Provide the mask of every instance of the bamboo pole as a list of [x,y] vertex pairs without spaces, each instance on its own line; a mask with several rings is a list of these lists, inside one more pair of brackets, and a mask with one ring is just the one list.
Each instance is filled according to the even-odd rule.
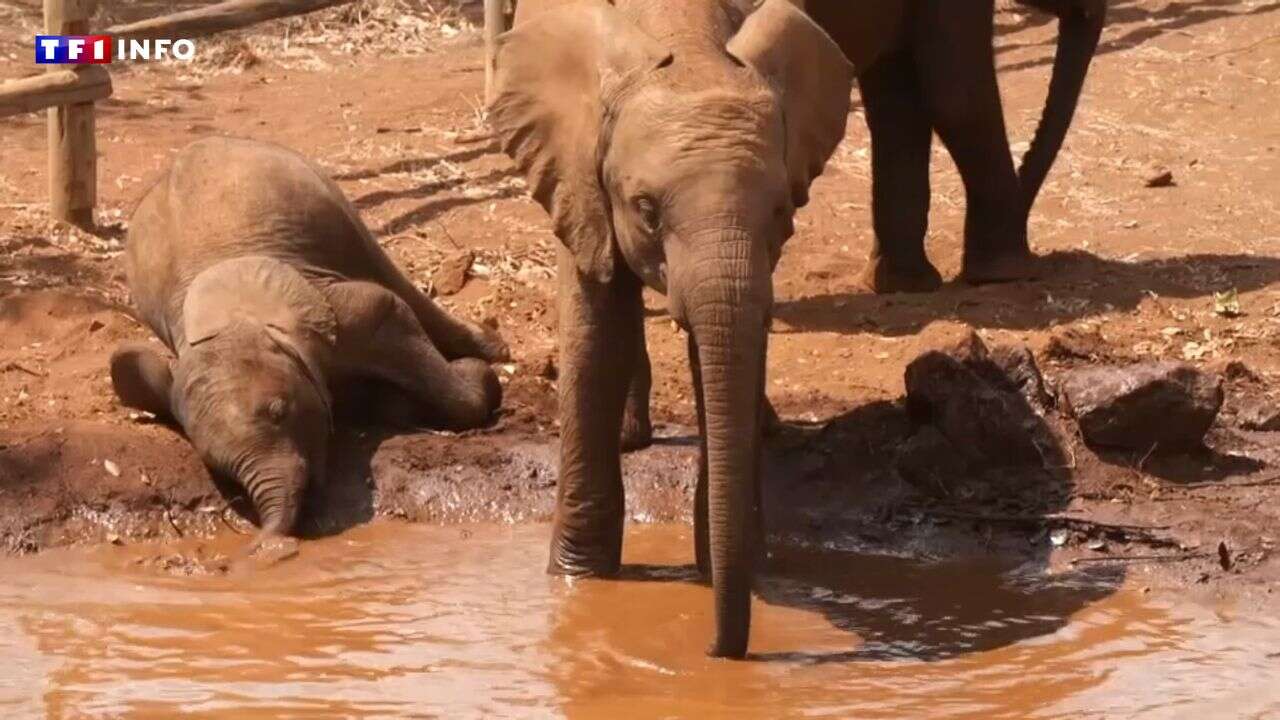
[[55,106],[91,102],[109,97],[112,91],[110,75],[102,66],[91,65],[75,70],[59,70],[26,78],[0,83],[0,118],[14,115],[41,111]]
[[[96,197],[97,154],[96,150],[94,105],[93,101],[77,102],[51,107],[48,111],[50,210],[52,217],[83,227],[92,227],[94,223],[93,213]],[[61,35],[84,35],[89,33],[89,21],[96,8],[96,0],[44,0],[45,33]],[[68,72],[92,76],[87,67]],[[51,74],[62,74],[68,70],[51,70]]]
[[506,29],[505,0],[484,0],[485,75],[485,100],[487,104],[493,100],[498,38]]
[[194,38],[246,27],[265,21],[312,12],[330,7],[350,3],[354,0],[229,0],[211,6],[175,13],[128,24],[114,26],[102,31],[117,40],[167,38],[172,39]]

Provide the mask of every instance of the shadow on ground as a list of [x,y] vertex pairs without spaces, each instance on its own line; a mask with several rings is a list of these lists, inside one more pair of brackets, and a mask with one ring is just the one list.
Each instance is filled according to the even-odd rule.
[[[1142,45],[1169,33],[1184,32],[1213,21],[1236,16],[1259,16],[1280,10],[1280,2],[1258,4],[1237,0],[1187,0],[1169,3],[1159,8],[1147,8],[1137,0],[1111,0],[1108,4],[1108,38],[1100,43],[1096,55],[1102,55],[1125,51]],[[1034,11],[1019,22],[1001,29],[1000,35],[1055,22],[1052,16]],[[1000,72],[1013,72],[1052,64],[1053,56],[1051,52],[1042,57],[1001,66]],[[1057,42],[1056,38],[1040,43],[1003,43],[997,49],[999,55],[1018,48],[1042,46],[1049,50]]]
[[1042,328],[1104,314],[1132,310],[1151,296],[1186,299],[1212,296],[1214,292],[1236,288],[1242,293],[1280,283],[1280,257],[1207,254],[1127,262],[1105,259],[1084,251],[1056,252],[1039,259],[1040,281],[1002,285],[972,287],[956,281],[936,293],[919,295],[876,295],[864,292],[841,293],[778,300],[773,316],[782,323],[781,332],[875,333],[894,337],[914,334],[935,321],[946,320],[962,321],[976,328],[1025,329]]
[[[941,451],[917,440],[948,421],[932,414],[955,412],[940,405],[921,407],[921,400],[867,403],[818,424],[789,425],[766,445],[763,493],[769,544],[755,590],[765,603],[819,613],[834,627],[849,633],[849,648],[813,652],[801,647],[754,657],[759,660],[815,663],[899,660],[934,660],[987,651],[1058,631],[1077,611],[1115,591],[1126,576],[1122,567],[1043,578],[1055,545],[1046,529],[1066,507],[1074,489],[1073,464],[1063,442],[1065,425],[1055,412],[1037,408],[1011,388],[995,404],[976,408],[970,420],[982,433],[992,412],[1003,415],[1037,444],[1030,455],[1017,451],[1021,440],[1010,437],[965,459],[928,456]],[[624,565],[620,580],[634,582],[703,582],[692,566]],[[959,476],[918,471],[932,462],[957,471]],[[977,403],[988,403],[989,385],[972,393]],[[1009,525],[994,521],[997,517],[1017,520]]]

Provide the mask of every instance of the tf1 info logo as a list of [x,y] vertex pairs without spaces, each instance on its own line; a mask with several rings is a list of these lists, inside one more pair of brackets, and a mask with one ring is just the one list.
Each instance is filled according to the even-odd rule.
[[115,40],[110,35],[36,35],[35,40],[35,59],[38,64],[106,64],[118,60],[163,60],[171,57],[183,62],[193,60],[196,46],[192,40],[186,39],[173,40],[169,39]]

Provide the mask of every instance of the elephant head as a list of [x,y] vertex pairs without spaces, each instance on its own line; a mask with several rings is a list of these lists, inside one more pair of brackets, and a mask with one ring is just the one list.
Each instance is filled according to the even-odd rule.
[[325,297],[289,265],[264,257],[249,257],[222,262],[196,275],[185,296],[182,328],[175,329],[178,360],[170,362],[143,345],[121,347],[112,357],[111,372],[115,392],[125,404],[179,422],[208,468],[217,476],[238,481],[249,492],[263,530],[251,549],[267,538],[292,533],[307,482],[317,480],[323,470],[331,422],[331,400],[322,371],[336,331],[335,316]]
[[692,335],[705,400],[711,573],[716,599],[717,634],[712,655],[741,657],[747,648],[753,551],[756,480],[767,331],[772,308],[772,270],[793,228],[793,214],[808,201],[808,188],[844,136],[854,68],[822,30],[787,0],[767,0],[746,16],[725,2],[689,3],[690,17],[663,18],[658,3],[630,5],[627,12],[603,0],[586,0],[523,21],[501,38],[490,118],[505,148],[527,176],[533,197],[550,213],[556,235],[575,256],[579,273],[590,282],[609,283],[616,272],[629,271],[668,297],[671,316]]

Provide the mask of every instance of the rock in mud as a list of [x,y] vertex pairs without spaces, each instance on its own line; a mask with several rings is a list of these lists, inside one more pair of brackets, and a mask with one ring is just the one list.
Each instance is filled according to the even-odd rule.
[[895,463],[899,475],[922,492],[932,494],[941,488],[948,495],[966,471],[962,453],[935,427],[927,425],[920,428],[898,448]]
[[1145,187],[1150,188],[1163,188],[1174,187],[1176,184],[1173,172],[1166,166],[1157,164],[1148,167],[1145,174],[1144,183]]
[[1237,411],[1237,423],[1240,428],[1251,431],[1272,432],[1280,432],[1280,402],[1266,399],[1247,403]]
[[1092,445],[1145,451],[1155,447],[1161,450],[1197,449],[1203,446],[1204,437],[1220,411],[1224,400],[1222,380],[1219,376],[1203,373],[1188,364],[1172,362],[1138,363],[1123,367],[1091,367],[1068,371],[1062,382],[1063,395],[1086,440]]
[[[918,428],[931,427],[967,461],[994,467],[1026,465],[1042,466],[1057,443],[1043,416],[1054,402],[1031,353],[1026,348],[998,346],[989,349],[976,334],[972,335],[951,350],[926,352],[912,362],[906,370],[907,406],[913,421]],[[934,447],[939,443],[927,437],[918,441]]]
[[1096,360],[1107,355],[1107,343],[1097,327],[1069,327],[1053,333],[1045,350],[1045,355],[1054,360]]

